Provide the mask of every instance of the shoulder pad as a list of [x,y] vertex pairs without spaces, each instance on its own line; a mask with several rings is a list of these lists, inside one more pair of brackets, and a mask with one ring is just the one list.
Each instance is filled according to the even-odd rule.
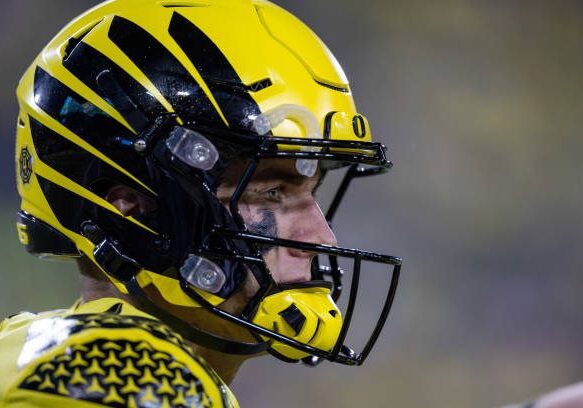
[[[83,315],[74,315],[35,322],[31,327],[19,364],[24,364],[22,379],[17,386],[19,391],[38,391],[30,395],[40,396],[47,394],[114,407],[236,407],[237,403],[233,400],[227,387],[210,367],[201,359],[193,355],[180,336],[159,321],[142,317],[102,313]],[[44,327],[44,334],[36,332],[33,326],[37,323]],[[26,352],[41,355],[27,362]],[[43,354],[42,349],[48,346],[51,350]],[[48,338],[43,346],[43,337]]]

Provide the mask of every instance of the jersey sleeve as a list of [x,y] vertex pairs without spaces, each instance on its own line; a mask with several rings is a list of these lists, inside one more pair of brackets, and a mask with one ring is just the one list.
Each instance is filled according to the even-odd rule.
[[[193,355],[182,339],[159,321],[134,317],[97,314],[63,318],[68,324],[44,325],[54,329],[45,335],[47,344],[41,344],[44,336],[34,336],[26,341],[20,360],[25,363],[18,377],[7,391],[0,406],[13,408],[22,407],[142,407],[146,408],[169,407],[201,407],[210,408],[238,406],[227,387],[205,362]],[[65,328],[69,333],[55,333],[55,327]]]

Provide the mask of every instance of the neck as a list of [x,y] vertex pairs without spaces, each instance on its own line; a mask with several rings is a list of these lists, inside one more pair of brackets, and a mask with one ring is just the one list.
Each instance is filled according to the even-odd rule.
[[230,385],[234,379],[238,371],[242,365],[249,357],[236,355],[226,354],[221,352],[196,345],[195,343],[189,342],[189,344],[193,349],[195,354],[203,358],[217,373],[226,384]]
[[103,280],[90,276],[82,275],[81,280],[81,297],[83,302],[88,302],[108,297],[119,298],[131,304],[132,304],[131,299],[126,295],[120,292],[111,282]]

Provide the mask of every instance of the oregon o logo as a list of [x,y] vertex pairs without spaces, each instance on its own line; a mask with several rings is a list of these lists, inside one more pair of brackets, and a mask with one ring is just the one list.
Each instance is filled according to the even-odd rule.
[[354,133],[358,138],[363,138],[367,135],[366,124],[364,119],[365,118],[361,115],[358,114],[353,117],[353,121],[352,121]]
[[21,149],[19,160],[19,174],[21,179],[24,184],[29,184],[32,173],[32,157],[26,146]]

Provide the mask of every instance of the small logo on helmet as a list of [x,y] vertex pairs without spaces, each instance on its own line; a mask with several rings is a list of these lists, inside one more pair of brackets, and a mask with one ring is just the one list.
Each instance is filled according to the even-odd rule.
[[23,147],[21,150],[19,160],[19,168],[20,166],[19,172],[21,179],[24,184],[29,184],[32,173],[32,157],[27,147]]
[[360,138],[364,138],[365,137],[367,133],[366,124],[364,119],[362,115],[356,114],[353,118],[352,125],[353,123],[353,130],[356,136]]
[[27,225],[26,225],[19,222],[15,225],[17,226],[17,230],[19,241],[24,245],[29,245],[30,243],[30,237],[29,237]]

